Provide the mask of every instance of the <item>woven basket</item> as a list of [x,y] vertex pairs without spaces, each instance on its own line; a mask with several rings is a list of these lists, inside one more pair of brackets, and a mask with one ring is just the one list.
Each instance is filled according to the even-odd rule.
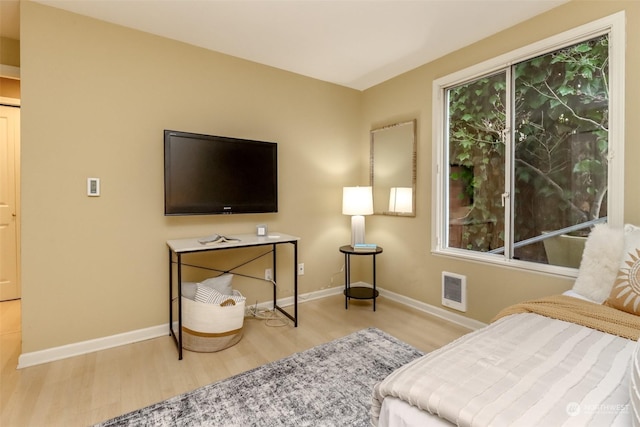
[[[235,303],[235,305],[219,305],[203,303],[182,297],[182,336],[183,348],[197,352],[216,352],[234,345],[242,338],[245,309],[245,302]],[[233,292],[240,295],[237,291]]]

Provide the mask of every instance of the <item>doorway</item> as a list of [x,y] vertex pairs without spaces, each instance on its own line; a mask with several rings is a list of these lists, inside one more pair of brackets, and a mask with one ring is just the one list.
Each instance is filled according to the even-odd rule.
[[20,266],[20,216],[19,212],[20,204],[20,184],[19,179],[20,173],[20,112],[19,101],[0,97],[0,301],[21,299]]

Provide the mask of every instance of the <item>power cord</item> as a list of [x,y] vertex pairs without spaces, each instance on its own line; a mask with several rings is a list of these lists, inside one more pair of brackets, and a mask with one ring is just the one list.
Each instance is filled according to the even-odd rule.
[[275,310],[273,309],[260,309],[259,310],[257,300],[255,305],[247,307],[245,311],[245,318],[254,318],[260,320],[264,320],[266,326],[275,327],[280,327],[289,325],[287,319]]

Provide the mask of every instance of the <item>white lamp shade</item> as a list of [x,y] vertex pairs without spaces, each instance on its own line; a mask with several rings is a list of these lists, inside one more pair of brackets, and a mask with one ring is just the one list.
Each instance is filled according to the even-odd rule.
[[412,203],[412,187],[392,187],[390,191],[389,206],[389,211],[401,213],[412,212],[413,208]]
[[369,187],[343,187],[343,205],[342,213],[345,215],[369,215],[373,214],[373,206],[372,187],[368,186]]

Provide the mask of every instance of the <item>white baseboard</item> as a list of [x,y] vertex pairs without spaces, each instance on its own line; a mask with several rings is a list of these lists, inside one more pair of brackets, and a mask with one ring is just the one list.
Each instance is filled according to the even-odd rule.
[[169,328],[167,324],[132,331],[124,333],[90,340],[52,348],[28,353],[24,353],[19,356],[17,369],[19,369],[67,358],[124,345],[155,338],[169,335]]
[[[429,304],[377,287],[380,295],[389,299],[427,313],[472,330],[476,330],[486,326],[486,324],[475,320]],[[343,293],[344,286],[337,286],[339,287],[330,288],[302,295],[299,296],[299,302],[303,302]],[[293,304],[293,297],[278,300],[278,306],[283,307],[288,306]],[[372,287],[371,284],[364,282],[353,282],[351,286],[357,286]],[[265,303],[264,308],[268,308],[270,303]],[[257,307],[263,308],[260,303]]]
[[[486,324],[452,312],[393,292],[377,287],[380,295],[389,299],[454,323],[473,330],[477,330],[487,325]],[[299,296],[299,302],[309,301],[315,299],[322,298],[333,295],[342,294],[345,286],[340,286]],[[351,285],[356,286],[372,287],[371,284],[364,282],[355,282]],[[278,304],[282,306],[293,304],[293,297]]]
[[[24,368],[119,346],[169,335],[169,323],[165,324],[114,335],[28,353],[20,354],[18,362],[18,369]],[[486,324],[416,300],[379,288],[380,295],[392,300],[438,317],[473,330],[486,326]],[[344,287],[340,286],[299,295],[299,303],[305,302],[343,293]],[[285,307],[293,305],[293,296],[277,300],[278,306]],[[272,309],[273,302],[263,302],[256,306],[261,309]],[[358,282],[351,285],[358,286],[372,286],[363,282]]]
[[[340,287],[329,288],[304,294],[298,295],[298,302],[302,303],[323,298],[334,295],[341,294],[344,288],[343,286],[338,286]],[[246,307],[255,307],[258,309],[265,309],[269,310],[273,308],[273,301],[268,301],[255,304],[246,303]],[[282,308],[294,305],[293,304],[293,296],[282,298],[277,300],[277,305]]]
[[378,288],[380,292],[380,295],[397,302],[419,310],[448,321],[473,330],[477,330],[488,325],[487,324],[432,305],[386,290]]

